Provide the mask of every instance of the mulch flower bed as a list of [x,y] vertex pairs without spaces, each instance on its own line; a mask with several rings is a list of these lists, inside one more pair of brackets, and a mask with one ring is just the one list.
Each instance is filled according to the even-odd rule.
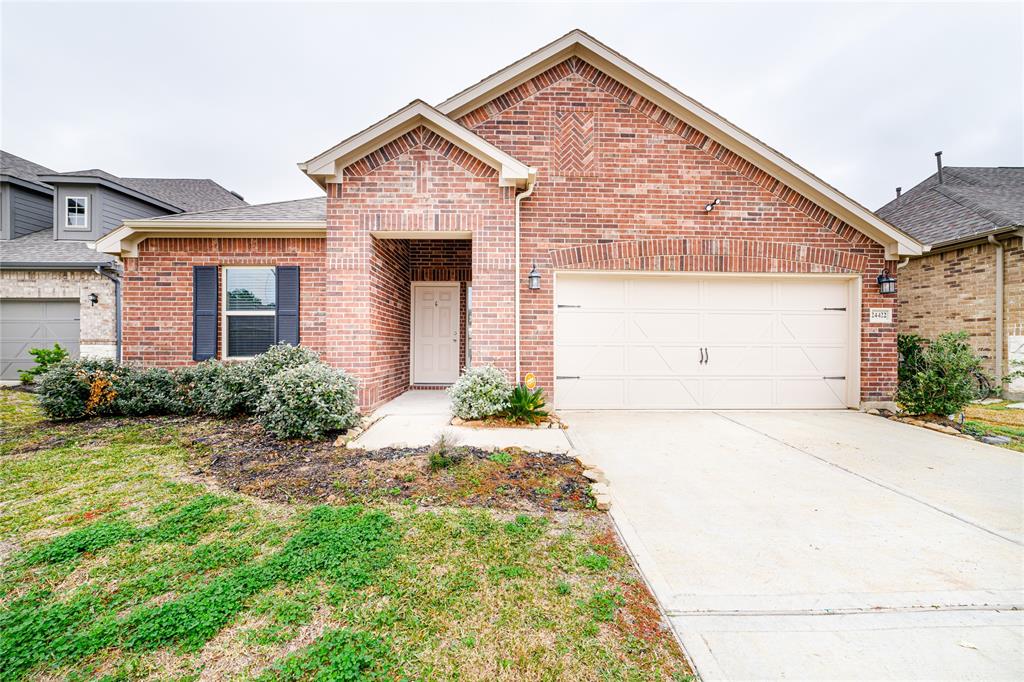
[[194,474],[214,478],[220,485],[242,493],[280,502],[300,501],[349,503],[383,500],[410,500],[422,505],[471,506],[530,511],[561,511],[593,508],[593,503],[582,468],[576,460],[564,455],[532,452],[511,448],[498,452],[459,446],[450,448],[445,462],[439,467],[437,457],[432,465],[431,448],[388,448],[370,451],[333,446],[333,442],[278,441],[256,425],[243,420],[223,421],[209,420],[186,430],[194,454]]

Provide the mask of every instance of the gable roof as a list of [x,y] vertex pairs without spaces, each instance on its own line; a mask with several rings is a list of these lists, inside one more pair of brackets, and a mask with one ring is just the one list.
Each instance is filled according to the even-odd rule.
[[72,183],[95,182],[177,212],[199,211],[247,205],[243,198],[210,179],[170,178],[129,178],[116,176],[100,169],[88,169],[62,173],[50,172],[42,177],[50,183]]
[[48,193],[52,193],[52,187],[41,180],[38,176],[55,173],[54,171],[41,165],[5,151],[0,150],[0,175],[6,180],[20,181],[19,184],[26,183],[36,189]]
[[938,183],[938,173],[934,174],[877,210],[879,215],[921,241],[934,246],[942,246],[970,240],[986,235],[1024,227],[1024,167],[943,167],[943,184]]
[[418,127],[423,126],[474,156],[499,172],[499,185],[524,187],[535,178],[535,170],[517,160],[421,100],[415,100],[396,112],[307,161],[298,164],[299,168],[320,186],[325,187],[328,182],[341,183],[345,167]]
[[726,148],[886,247],[887,257],[893,258],[899,255],[919,255],[924,247],[914,238],[884,220],[777,151],[582,31],[577,29],[444,101],[436,109],[452,119],[457,119],[570,57],[577,57],[630,88]]

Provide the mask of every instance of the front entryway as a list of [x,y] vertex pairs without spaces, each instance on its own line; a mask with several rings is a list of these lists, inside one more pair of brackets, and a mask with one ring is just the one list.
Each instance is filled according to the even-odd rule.
[[421,283],[413,282],[412,290],[412,383],[417,384],[451,384],[458,378],[459,369],[460,325],[460,286],[458,282],[444,283]]
[[841,408],[857,405],[857,309],[856,279],[825,276],[726,276],[679,274],[630,275],[558,273],[556,285],[555,339],[556,401],[561,409],[698,409]]

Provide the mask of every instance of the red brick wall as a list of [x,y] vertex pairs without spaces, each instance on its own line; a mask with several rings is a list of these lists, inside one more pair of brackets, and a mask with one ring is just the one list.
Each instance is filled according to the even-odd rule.
[[371,371],[361,379],[377,384],[385,395],[398,395],[409,386],[410,312],[411,308],[409,242],[405,240],[375,240],[371,242],[371,264],[368,290],[371,296],[371,317],[374,333],[370,338],[373,360]]
[[[139,244],[139,257],[125,259],[123,302],[123,351],[125,360],[149,366],[173,367],[192,363],[192,288],[193,266],[268,265],[296,265],[300,267],[300,342],[322,353],[327,350],[324,290],[324,238],[207,238],[203,239],[153,238]],[[224,335],[218,320],[219,351],[223,349]]]
[[471,231],[474,237],[471,243],[472,278],[474,290],[474,361],[495,364],[511,371],[514,350],[511,318],[513,269],[508,247],[513,235],[513,191],[499,186],[493,170],[421,128],[388,145],[382,154],[376,154],[345,169],[343,183],[328,185],[327,226],[327,304],[328,334],[332,341],[327,357],[332,363],[349,369],[362,380],[360,403],[369,409],[399,394],[401,382],[392,377],[402,370],[394,363],[382,365],[373,354],[373,339],[385,323],[372,301],[396,294],[383,280],[369,277],[374,261],[371,232],[420,230],[436,232]]
[[[529,291],[521,278],[523,371],[535,371],[542,386],[551,387],[553,376],[553,270],[560,269],[659,270],[729,272],[863,272],[862,366],[861,389],[863,401],[890,399],[896,378],[895,325],[868,325],[869,307],[896,307],[893,297],[880,297],[874,279],[885,264],[882,247],[645,99],[574,57],[460,120],[478,134],[521,161],[539,169],[535,194],[523,203],[521,268],[525,274],[535,260],[544,280],[541,291]],[[703,205],[716,197],[722,201],[709,215]]]

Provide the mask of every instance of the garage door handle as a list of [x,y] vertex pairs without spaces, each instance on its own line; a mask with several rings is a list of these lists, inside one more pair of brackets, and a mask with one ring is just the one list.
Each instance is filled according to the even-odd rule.
[[845,311],[848,309],[845,307],[824,307],[823,310],[828,311]]
[[580,376],[569,376],[557,375],[555,378],[558,380],[576,380],[580,379]]
[[581,305],[565,304],[558,304],[557,307],[560,308],[579,308],[583,307]]
[[844,380],[847,378],[844,376],[825,376],[824,375],[823,380]]

